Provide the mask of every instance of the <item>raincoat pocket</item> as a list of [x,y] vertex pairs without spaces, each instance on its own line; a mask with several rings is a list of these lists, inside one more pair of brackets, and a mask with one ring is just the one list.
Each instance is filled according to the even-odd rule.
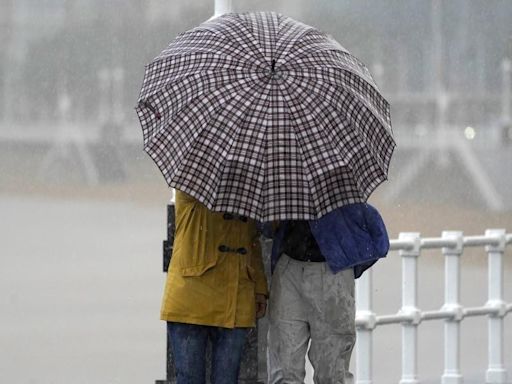
[[216,265],[218,261],[218,257],[214,257],[203,264],[193,266],[189,266],[180,268],[180,272],[182,276],[186,277],[199,276],[203,275],[206,272],[216,266]]

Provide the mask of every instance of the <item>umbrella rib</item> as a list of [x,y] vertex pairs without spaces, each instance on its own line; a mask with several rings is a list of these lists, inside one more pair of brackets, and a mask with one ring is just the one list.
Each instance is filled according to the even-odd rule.
[[[342,86],[335,82],[330,82],[329,85],[343,92],[349,93],[360,101],[381,123],[391,137],[392,132],[392,128],[390,123],[389,112],[390,107],[389,103],[378,91],[373,85],[353,72],[345,69],[332,67],[333,70],[345,71],[351,75],[356,76],[363,81],[367,85],[371,87],[375,93],[375,95],[383,105],[385,111],[382,112],[386,114],[386,120],[383,120],[381,116],[379,116],[379,112],[376,107],[373,107],[359,91],[354,87],[350,86],[351,93],[347,91],[348,86]],[[308,70],[302,71],[293,71],[294,77],[299,78],[314,78],[320,81],[324,81],[326,76],[322,76],[322,72],[325,68],[321,69],[315,68],[308,68]]]
[[[210,32],[216,36],[220,36],[225,40],[229,42],[233,43],[237,45],[241,48],[245,48],[239,40],[232,38],[232,34],[222,34],[223,31],[229,30],[226,25],[222,23],[218,23],[219,18],[213,19],[206,23],[201,25],[196,28],[198,30],[205,30]],[[261,61],[262,66],[266,62],[264,53],[261,49],[260,45],[253,39],[250,39],[251,45],[257,49],[253,50],[246,49],[242,51],[246,53],[253,53],[252,56]],[[237,22],[236,27],[244,30],[248,34],[246,35],[254,36],[250,30],[248,29],[244,19],[238,14],[231,14],[220,17],[224,19],[231,18],[231,19],[236,18]],[[224,30],[216,30],[208,29],[207,26],[212,24],[222,28]],[[256,52],[260,52],[260,57],[254,54]]]
[[[253,43],[261,54],[264,60],[265,69],[268,69],[268,66],[274,58],[276,38],[277,34],[275,25],[279,23],[279,14],[264,12],[257,12],[251,13],[237,14],[236,17],[241,21],[246,33],[254,37]],[[264,34],[263,38],[260,34]]]
[[[280,56],[281,56],[289,52],[294,52],[295,47],[301,40],[303,38],[307,35],[318,31],[313,28],[306,30],[302,32],[297,36],[295,38],[292,43],[285,46],[280,54]],[[289,61],[287,60],[285,64],[286,65],[290,64],[288,63],[293,63],[293,60]],[[296,56],[293,53],[291,57]],[[288,59],[291,56],[287,56]],[[279,43],[281,40],[277,42]]]
[[250,71],[245,71],[233,69],[214,70],[210,69],[207,70],[185,73],[170,79],[166,80],[159,88],[155,89],[150,93],[146,94],[142,94],[142,90],[138,102],[139,103],[146,101],[150,98],[162,92],[166,91],[182,82],[195,76],[207,74],[211,74],[216,75],[211,78],[224,77],[225,74],[232,73],[236,75],[239,74],[236,79],[233,79],[233,82],[240,81],[248,78],[251,73]]
[[[150,128],[145,130],[143,125],[144,141],[145,145],[150,142],[151,139],[153,139],[167,129],[167,122],[171,121],[179,113],[184,109],[188,107],[191,102],[198,99],[202,97],[206,97],[212,92],[219,90],[218,88],[213,89],[208,92],[203,89],[202,89],[197,93],[189,97],[181,103],[181,106],[173,111],[170,115],[166,116],[161,120],[156,120],[159,124],[159,128],[155,129],[155,126],[150,132]],[[245,77],[240,79],[236,82],[232,82],[224,84],[220,90],[223,90],[229,87],[242,87],[244,83],[249,83],[252,81],[257,81],[257,79]],[[153,114],[158,111],[152,106],[146,102],[144,105],[144,101],[140,101],[138,108],[147,108],[152,110]],[[238,83],[242,83],[239,86]],[[163,92],[162,90],[159,91]]]
[[177,57],[181,57],[192,56],[196,54],[207,54],[221,58],[228,58],[234,62],[239,63],[249,64],[247,68],[254,68],[260,70],[263,68],[253,61],[250,61],[249,59],[237,57],[227,54],[227,52],[222,52],[211,50],[205,49],[209,47],[200,48],[194,47],[195,50],[188,51],[184,52],[178,51],[174,53],[156,58],[155,60],[150,63],[145,65],[146,69],[152,66],[164,64],[167,61],[171,61]]
[[[352,167],[347,162],[346,167],[350,172],[354,181],[357,185],[358,190],[361,191],[360,199],[366,201],[368,197],[375,189],[379,185],[386,180],[385,174],[376,181],[373,181],[369,187],[365,188],[361,186],[359,178],[355,174]],[[317,126],[323,126],[325,123],[317,118],[315,114],[309,107],[311,104],[309,102],[302,104],[309,106],[305,107],[309,111],[308,115],[313,118]],[[315,211],[319,214],[323,214],[328,213],[320,208],[319,199],[315,197]],[[345,204],[347,202],[338,201],[331,209],[337,208]],[[332,141],[329,140],[328,142],[331,147],[331,151],[334,153],[338,152],[334,146],[332,146]],[[286,88],[286,92],[290,100],[296,97],[288,92]],[[305,161],[306,157],[301,149],[303,147],[299,146],[298,147],[301,151],[302,156]],[[307,179],[310,185],[310,189],[314,190],[311,186],[310,182],[312,179],[310,175]],[[305,169],[311,170],[308,166],[307,162],[305,162],[306,166]],[[301,136],[294,132],[295,137],[299,137]],[[280,91],[285,91],[282,87]],[[288,99],[285,103],[289,104]],[[298,94],[302,94],[302,92],[297,92]],[[324,106],[328,107],[323,103]]]
[[[252,93],[255,85],[259,85],[256,79],[252,84],[248,83],[246,88],[240,90],[235,94],[231,94],[230,100],[226,103],[222,104],[211,113],[210,117],[207,122],[200,125],[202,129],[198,130],[191,148],[187,152],[189,156],[184,156],[180,158],[180,161],[175,164],[175,173],[170,179],[176,176],[178,171],[182,164],[185,164],[191,154],[194,153],[194,149],[195,145],[198,145],[198,139],[201,134],[206,131],[210,125],[211,121],[218,117],[218,111],[224,110],[229,106],[235,101],[241,100],[241,97],[235,97],[240,94],[247,93]],[[248,104],[247,108],[251,106]],[[231,142],[234,143],[233,139]],[[228,152],[228,149],[225,151]]]
[[[308,89],[305,91],[300,91],[301,87],[297,84],[292,84],[292,88],[296,90],[296,96],[291,95],[288,93],[292,98],[294,97],[303,100],[302,105],[310,111],[310,116],[316,116],[310,108],[311,103],[310,100],[305,100],[303,95],[313,92],[320,97],[315,97],[315,101],[323,106],[327,110],[332,109],[332,105],[326,104],[323,100],[326,95],[319,93],[313,89]],[[390,155],[388,158],[383,160],[385,169],[377,162],[376,162],[379,167],[384,174],[386,174],[386,171],[389,166]],[[362,136],[355,128],[354,132],[359,136]],[[323,126],[322,122],[319,122],[320,126]],[[332,140],[328,142],[332,144]],[[330,147],[334,150],[336,148]]]
[[[311,175],[311,170],[307,161],[306,155],[299,144],[297,147],[301,154],[302,160],[305,166],[304,169],[307,169],[308,171],[306,179],[308,183],[309,189],[311,191],[316,191],[316,189],[312,183],[313,179]],[[288,98],[284,97],[283,99],[287,105],[289,110],[291,109],[290,100],[292,100],[296,97],[290,93],[287,88],[280,86],[279,89],[282,94],[287,93]],[[319,206],[319,198],[317,197],[313,199],[315,206],[315,212],[317,213],[320,211]],[[319,123],[318,125],[321,126],[322,122],[318,121],[313,112],[307,108],[309,110],[309,114],[315,121]],[[293,129],[293,134],[298,143],[302,141],[299,139],[300,135]],[[333,144],[329,140],[329,145]],[[298,124],[294,124],[294,126],[299,126]]]
[[[202,91],[196,94],[182,103],[182,107],[176,110],[170,115],[166,117],[166,121],[170,121],[176,119],[177,115],[181,113],[188,108],[191,108],[191,103],[199,99],[207,98],[208,95],[212,92],[219,92],[220,96],[225,95],[222,91],[230,86],[235,86],[233,85],[237,83],[229,83],[220,88],[216,88],[210,92],[206,92]],[[157,135],[162,133],[167,129],[167,124],[163,125],[149,137],[147,138],[148,144],[151,138],[155,139]],[[239,79],[239,83],[240,82],[244,81],[244,84],[240,84],[237,88],[242,88],[242,85],[249,84],[252,82],[257,83],[258,79],[243,78],[245,79]]]
[[[370,150],[372,150],[372,153],[376,156],[383,162],[382,166],[378,161],[377,164],[385,174],[389,168],[389,164],[391,157],[390,155],[382,159],[378,152],[374,152],[372,145],[367,145]],[[383,130],[388,138],[394,143],[394,139],[390,132],[384,126]],[[311,93],[312,92],[319,96],[319,100],[320,99],[326,96],[325,95],[314,90],[309,89]],[[358,129],[354,129],[355,133],[362,138],[363,141],[366,142],[365,136],[361,134]],[[338,88],[341,92],[349,96],[355,97],[353,94],[343,89]],[[373,117],[376,118],[381,124],[381,120],[377,118],[371,110],[367,108],[365,104],[362,105],[366,108]],[[354,124],[352,117],[351,120],[351,125]],[[326,106],[326,104],[322,102],[323,105]]]
[[[360,78],[370,85],[376,92],[380,93],[380,92],[373,78],[365,65],[359,59],[347,52],[344,52],[340,50],[331,49],[316,51],[302,56],[298,54],[286,63],[294,64],[303,70],[310,71],[315,71],[319,69],[326,69],[331,68],[335,70],[340,70],[348,72]],[[358,68],[352,68],[347,64],[336,62],[326,64],[321,60],[326,58],[325,57],[317,54],[328,51],[335,53],[340,53],[348,58],[358,64]],[[311,62],[311,61],[316,58],[320,59],[317,63]],[[302,62],[300,61],[305,58],[309,60],[306,62]],[[307,53],[307,49],[305,51],[299,53]]]

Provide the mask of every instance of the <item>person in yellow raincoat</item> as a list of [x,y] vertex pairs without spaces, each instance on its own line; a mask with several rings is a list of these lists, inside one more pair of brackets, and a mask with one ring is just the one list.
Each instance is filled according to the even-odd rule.
[[237,384],[242,352],[249,329],[255,326],[256,319],[265,315],[268,290],[261,254],[259,235],[255,221],[246,217],[228,213],[212,212],[194,198],[180,191],[176,191],[175,207],[176,215],[176,230],[171,259],[162,302],[161,319],[167,322],[176,371],[177,384],[201,384],[205,382],[205,361],[207,339],[212,341],[212,384]]

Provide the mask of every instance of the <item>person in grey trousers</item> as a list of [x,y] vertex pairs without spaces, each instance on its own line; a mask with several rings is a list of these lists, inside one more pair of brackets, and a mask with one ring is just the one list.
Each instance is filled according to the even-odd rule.
[[269,317],[268,346],[268,384],[284,383],[289,384],[304,383],[305,373],[305,357],[307,353],[314,370],[314,384],[351,384],[354,376],[349,371],[350,360],[355,341],[355,293],[354,281],[380,258],[385,257],[389,249],[389,240],[384,222],[378,211],[368,203],[357,203],[341,207],[316,220],[295,220],[263,225],[263,234],[273,238],[271,265],[272,274],[268,313]]

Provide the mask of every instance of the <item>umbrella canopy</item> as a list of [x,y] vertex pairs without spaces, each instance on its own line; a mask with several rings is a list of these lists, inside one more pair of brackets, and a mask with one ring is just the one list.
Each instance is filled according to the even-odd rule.
[[212,19],[189,31],[182,33],[157,57],[147,66],[138,104],[136,108],[142,126],[145,150],[159,167],[169,186],[190,194],[212,210],[236,213],[264,221],[287,219],[314,219],[345,204],[365,201],[379,184],[387,178],[388,168],[395,144],[392,133],[388,102],[382,97],[367,68],[331,37],[312,27],[276,13],[261,12],[239,14],[231,13]]

